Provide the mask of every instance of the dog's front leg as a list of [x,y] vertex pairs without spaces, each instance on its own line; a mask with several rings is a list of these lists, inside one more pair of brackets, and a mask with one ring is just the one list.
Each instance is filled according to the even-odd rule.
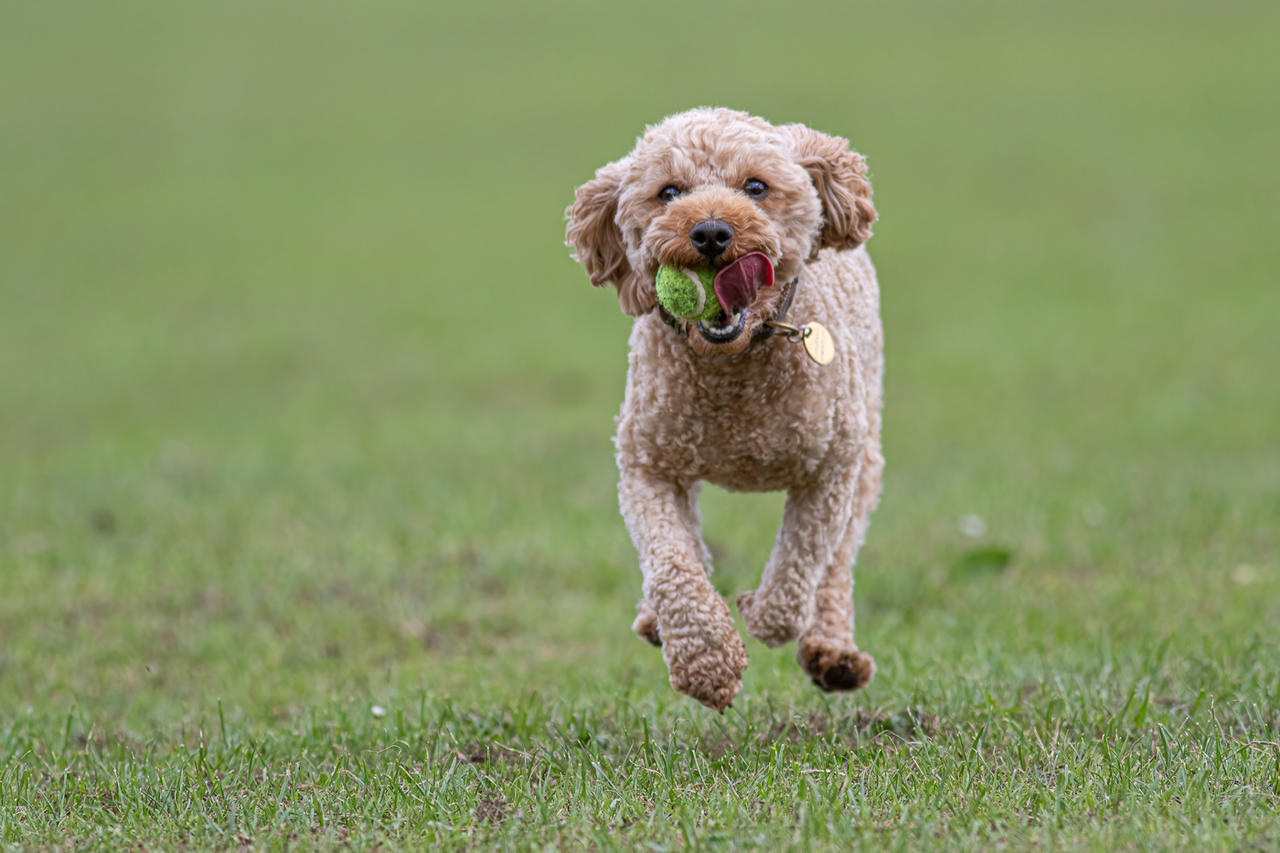
[[739,595],[738,606],[750,635],[773,648],[796,639],[812,621],[818,585],[844,537],[851,518],[859,464],[825,467],[812,483],[792,489],[789,493],[776,543],[758,589]]
[[619,490],[621,510],[640,558],[644,596],[656,613],[662,652],[669,669],[671,687],[719,711],[727,707],[741,688],[741,675],[747,664],[745,647],[734,627],[728,607],[709,582],[702,558],[702,544],[686,510],[689,496],[682,487],[645,473],[623,470]]

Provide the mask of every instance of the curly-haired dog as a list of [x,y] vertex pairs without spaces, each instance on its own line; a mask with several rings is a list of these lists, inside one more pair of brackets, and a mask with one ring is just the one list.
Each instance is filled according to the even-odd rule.
[[[628,376],[616,436],[620,505],[643,571],[643,595],[633,629],[663,650],[673,687],[718,710],[727,707],[739,690],[748,658],[727,606],[708,580],[711,557],[702,539],[697,497],[701,480],[742,491],[788,491],[782,524],[758,589],[739,595],[738,606],[750,634],[771,647],[798,639],[800,665],[825,690],[852,690],[867,684],[876,670],[873,660],[853,643],[852,568],[881,488],[882,337],[877,280],[865,247],[875,215],[863,157],[849,149],[847,141],[796,124],[776,126],[740,111],[700,108],[673,116],[647,129],[630,154],[597,170],[595,178],[578,188],[568,212],[567,241],[595,286],[615,285],[622,309],[634,318]],[[723,326],[675,319],[658,306],[654,281],[659,265],[724,270],[748,253],[767,255],[777,273],[774,285],[738,289],[741,304],[726,304]],[[767,322],[820,321],[835,341],[835,360],[821,367]]]

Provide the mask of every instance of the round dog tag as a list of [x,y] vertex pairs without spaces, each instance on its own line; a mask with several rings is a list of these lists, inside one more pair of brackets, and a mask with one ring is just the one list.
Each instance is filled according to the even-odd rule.
[[806,353],[814,362],[820,365],[827,365],[833,360],[835,352],[832,336],[820,323],[812,321],[805,324],[802,343]]

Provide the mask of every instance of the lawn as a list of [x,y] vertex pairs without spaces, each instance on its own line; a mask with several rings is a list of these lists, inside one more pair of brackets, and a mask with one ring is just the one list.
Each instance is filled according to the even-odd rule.
[[[123,3],[10,4],[0,39],[0,844],[17,849],[357,847],[804,849],[1280,849],[1280,342],[1277,4],[1044,3],[742,4],[713,13],[662,0],[637,7],[581,3]],[[857,569],[858,641],[880,664],[871,687],[846,697],[816,692],[787,650],[751,642],[744,691],[723,717],[670,690],[660,655],[629,632],[640,574],[617,509],[610,437],[624,382],[628,323],[610,293],[592,290],[563,245],[562,209],[595,167],[626,152],[645,123],[702,102],[730,105],[847,136],[869,158],[881,221],[869,246],[881,278],[886,339],[886,490]],[[775,533],[783,497],[706,491],[703,503],[719,589],[728,596],[755,586]]]

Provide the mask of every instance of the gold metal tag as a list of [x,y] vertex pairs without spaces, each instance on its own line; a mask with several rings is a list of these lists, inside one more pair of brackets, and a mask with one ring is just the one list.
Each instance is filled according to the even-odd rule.
[[826,328],[816,321],[812,321],[803,325],[803,334],[802,343],[806,353],[815,363],[825,366],[833,360],[835,354],[834,345],[832,337]]
[[835,352],[833,338],[826,328],[816,321],[805,323],[798,327],[781,321],[765,320],[764,325],[778,330],[791,342],[801,342],[807,355],[817,364],[825,366],[833,360]]

